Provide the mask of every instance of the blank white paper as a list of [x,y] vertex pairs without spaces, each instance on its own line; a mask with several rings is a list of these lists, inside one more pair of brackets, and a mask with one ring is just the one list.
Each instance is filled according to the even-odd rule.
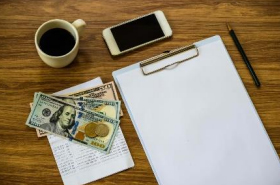
[[[128,109],[131,118],[159,184],[166,185],[272,185],[280,185],[280,165],[279,158],[272,144],[249,96],[220,37],[216,36],[197,43],[199,51],[199,56],[181,64],[172,69],[159,72],[144,77],[138,64],[116,71],[113,75]],[[177,61],[190,54],[186,52],[164,60]]]

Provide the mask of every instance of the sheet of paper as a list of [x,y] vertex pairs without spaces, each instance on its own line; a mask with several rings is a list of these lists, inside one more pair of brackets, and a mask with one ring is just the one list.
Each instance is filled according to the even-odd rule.
[[[113,174],[124,170],[133,167],[134,163],[129,150],[122,132],[121,128],[119,128],[118,132],[109,154],[104,154],[88,147],[73,143],[65,139],[52,135],[47,136],[63,181],[65,185],[79,185],[91,182]],[[93,87],[102,84],[102,81],[99,76],[98,78],[92,80],[74,87],[55,93],[54,94],[58,95],[62,95],[68,93],[75,92],[79,89],[84,89]]]
[[[280,185],[280,164],[279,158],[271,142],[248,94],[220,37],[216,36],[200,42],[196,44],[199,50],[199,56],[183,63],[174,68],[161,71],[151,75],[144,76],[138,64],[120,70],[113,73],[115,79],[141,142],[157,179],[159,184],[164,185],[174,184],[181,185]],[[168,60],[177,61],[184,59],[185,53],[168,58]]]

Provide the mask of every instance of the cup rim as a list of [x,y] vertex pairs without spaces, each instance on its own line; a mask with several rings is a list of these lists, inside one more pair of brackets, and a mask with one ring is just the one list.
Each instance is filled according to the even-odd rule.
[[[73,52],[76,48],[79,42],[79,35],[77,29],[69,22],[65,20],[59,19],[51,19],[51,20],[44,22],[37,30],[35,34],[35,38],[34,39],[37,50],[39,50],[41,53],[42,54],[46,56],[46,57],[55,58],[61,58],[66,56],[70,54],[69,53]],[[37,42],[37,38],[40,30],[46,25],[51,23],[53,22],[62,22],[66,24],[70,25],[70,28],[71,26],[74,31],[76,36],[75,42],[76,40],[74,47],[67,53],[63,55],[58,56],[54,56],[46,54],[44,51],[42,51]]]

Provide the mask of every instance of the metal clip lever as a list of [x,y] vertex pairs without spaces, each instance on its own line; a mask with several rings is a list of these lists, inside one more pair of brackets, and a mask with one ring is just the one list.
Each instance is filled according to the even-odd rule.
[[[170,51],[166,51],[163,53],[159,55],[148,59],[141,62],[140,65],[141,68],[144,75],[148,75],[162,70],[168,68],[177,64],[177,65],[181,63],[191,59],[198,56],[199,54],[198,48],[194,45],[189,45],[191,46],[187,46],[176,49]],[[153,63],[160,61],[164,59],[175,55],[181,53],[185,51],[191,50],[193,49],[197,52],[194,55],[185,59],[178,61],[172,63],[164,66],[155,70],[150,72],[146,72],[144,69],[144,67]]]

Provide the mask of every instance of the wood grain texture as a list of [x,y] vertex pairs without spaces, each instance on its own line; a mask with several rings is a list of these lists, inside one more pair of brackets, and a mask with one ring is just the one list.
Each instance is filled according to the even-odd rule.
[[[67,88],[100,76],[105,83],[113,80],[111,72],[160,53],[166,50],[189,44],[207,37],[219,34],[222,38],[231,56],[249,94],[279,155],[280,151],[280,46],[280,0],[245,0],[211,1],[203,0],[193,1],[189,0],[155,1],[139,0],[129,1],[117,0],[55,1],[16,0],[12,1],[0,0],[0,95],[1,99],[0,110],[0,184],[63,184],[46,137],[38,139],[34,130],[24,125],[30,110],[28,103],[32,100],[34,92],[39,91],[51,93]],[[163,10],[173,30],[173,37],[115,58],[111,57],[101,35],[102,29],[133,18],[157,10]],[[56,18],[64,19],[71,22],[79,18],[84,19],[87,23],[86,31],[80,41],[80,48],[78,56],[72,64],[62,69],[53,69],[44,64],[37,55],[34,43],[34,35],[38,27],[44,22]],[[136,185],[157,184],[145,154],[124,105],[121,105],[125,115],[121,120],[121,126],[135,163],[135,167],[125,171],[97,181],[91,184],[104,184],[108,185],[119,184]],[[256,88],[246,67],[226,28],[225,22],[229,22],[237,35],[262,85],[260,89]]]

